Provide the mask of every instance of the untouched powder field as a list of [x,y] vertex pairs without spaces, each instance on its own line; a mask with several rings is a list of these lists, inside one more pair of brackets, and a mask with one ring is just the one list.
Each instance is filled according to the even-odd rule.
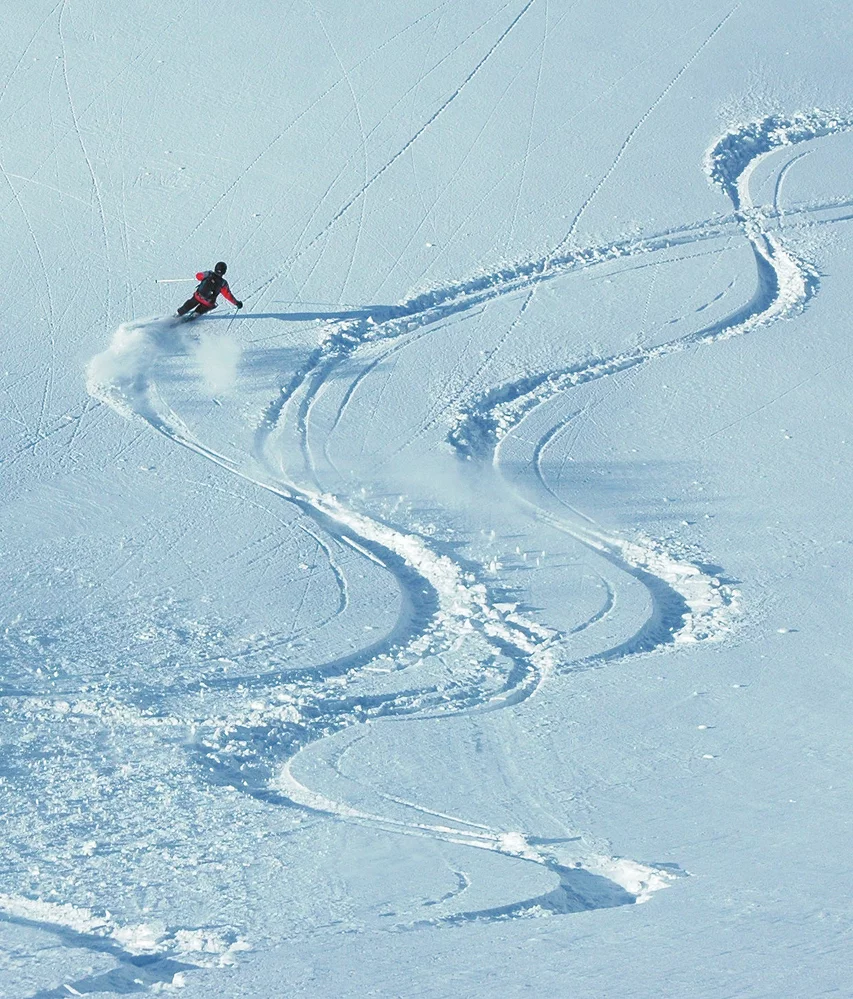
[[[848,994],[851,950],[851,593],[853,185],[852,7],[820,0],[710,0],[703,4],[569,0],[315,0],[190,3],[31,0],[7,19],[0,63],[0,210],[4,288],[0,308],[0,998],[179,994],[187,999],[570,996],[574,999],[804,999]],[[172,314],[218,259],[238,300],[188,324]]]

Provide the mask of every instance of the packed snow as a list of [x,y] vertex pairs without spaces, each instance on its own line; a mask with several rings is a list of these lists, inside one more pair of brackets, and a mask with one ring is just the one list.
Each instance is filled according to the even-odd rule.
[[[853,9],[816,3],[437,2],[173,5],[147,0],[120,10],[88,0],[36,0],[7,20],[0,83],[4,295],[0,339],[0,688],[2,692],[0,998],[151,994],[258,999],[280,996],[818,997],[849,989],[851,642],[849,287],[853,272],[849,54]],[[173,316],[199,272],[223,258],[240,311],[227,304],[189,323]]]

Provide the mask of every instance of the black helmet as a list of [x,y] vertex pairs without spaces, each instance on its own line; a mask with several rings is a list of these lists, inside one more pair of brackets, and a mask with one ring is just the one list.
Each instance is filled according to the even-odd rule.
[[225,262],[220,261],[215,264],[214,270],[216,274],[220,275],[224,275],[227,270],[227,266]]

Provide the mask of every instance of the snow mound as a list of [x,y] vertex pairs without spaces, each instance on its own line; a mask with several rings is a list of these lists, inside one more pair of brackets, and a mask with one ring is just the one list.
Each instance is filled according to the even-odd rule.
[[223,967],[236,963],[236,955],[253,947],[232,930],[203,928],[170,930],[161,921],[120,925],[107,910],[101,916],[88,908],[0,893],[0,913],[13,920],[25,921],[53,932],[65,931],[112,941],[116,944],[116,956],[129,958],[159,955],[170,955],[193,959],[193,963],[199,967]]

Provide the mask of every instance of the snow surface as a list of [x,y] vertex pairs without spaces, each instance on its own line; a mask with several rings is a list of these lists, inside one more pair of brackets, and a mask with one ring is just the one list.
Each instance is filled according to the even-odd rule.
[[[8,18],[0,68],[0,186],[5,284],[0,335],[0,732],[0,996],[10,999],[168,993],[197,997],[343,996],[804,997],[850,994],[851,531],[850,319],[853,123],[849,86],[852,8],[819,2],[577,3],[550,1],[180,4],[34,0]],[[181,325],[168,317],[193,287],[178,281],[222,258],[244,307]]]

